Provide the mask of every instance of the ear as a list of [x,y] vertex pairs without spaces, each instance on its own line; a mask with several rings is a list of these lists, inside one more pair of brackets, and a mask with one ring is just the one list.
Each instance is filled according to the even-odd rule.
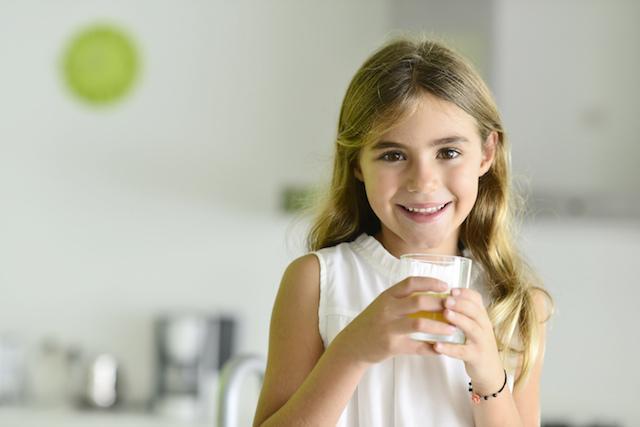
[[358,181],[364,182],[364,180],[359,162],[360,161],[356,161],[356,163],[353,169],[354,175]]
[[480,172],[479,176],[484,175],[490,168],[494,160],[497,146],[498,142],[498,136],[497,132],[493,131],[488,135],[486,140],[482,146],[482,158],[480,166]]

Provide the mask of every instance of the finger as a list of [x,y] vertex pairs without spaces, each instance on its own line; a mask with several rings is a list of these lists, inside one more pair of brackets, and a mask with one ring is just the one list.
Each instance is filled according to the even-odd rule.
[[433,348],[433,343],[429,342],[412,339],[409,336],[408,339],[409,343],[407,344],[409,351],[405,354],[429,355],[439,355]]
[[484,324],[487,316],[486,314],[486,310],[483,306],[479,306],[476,302],[462,297],[457,297],[449,296],[444,302],[444,307],[458,313],[461,313],[479,323]]
[[427,277],[410,276],[388,289],[386,292],[390,295],[396,298],[403,298],[415,292],[423,291],[444,292],[448,290],[448,285],[444,282],[434,278]]
[[433,350],[438,354],[446,355],[447,356],[464,361],[469,360],[469,347],[465,345],[448,343],[438,342],[433,345]]
[[479,323],[463,314],[446,309],[444,312],[444,317],[450,324],[455,326],[459,328],[464,334],[468,343],[468,341],[478,342],[480,335],[482,332],[482,328]]
[[473,289],[467,288],[454,288],[451,290],[451,294],[456,297],[460,297],[472,300],[480,306],[484,307],[484,304],[482,296],[479,292]]
[[416,340],[407,335],[402,337],[396,353],[396,354],[419,355],[435,355],[439,354],[433,349],[433,343],[431,342]]
[[455,327],[447,323],[422,317],[411,318],[405,317],[392,322],[391,327],[392,333],[403,334],[409,334],[415,332],[422,332],[439,335],[451,335],[456,331]]
[[399,299],[397,307],[398,315],[403,316],[422,311],[442,311],[444,308],[444,299],[441,293],[416,292],[404,298]]

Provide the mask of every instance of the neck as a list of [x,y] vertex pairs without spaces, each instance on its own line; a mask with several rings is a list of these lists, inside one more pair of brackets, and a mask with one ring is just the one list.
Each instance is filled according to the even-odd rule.
[[416,245],[406,242],[391,231],[383,229],[373,236],[377,240],[381,243],[384,248],[391,254],[397,258],[404,254],[414,253],[449,255],[463,256],[458,246],[459,237],[459,233],[457,232],[447,238],[447,239],[436,246]]

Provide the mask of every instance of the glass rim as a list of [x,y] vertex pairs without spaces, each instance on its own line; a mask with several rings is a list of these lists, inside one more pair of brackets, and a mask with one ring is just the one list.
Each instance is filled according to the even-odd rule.
[[433,258],[437,259],[433,262],[438,262],[437,258],[438,259],[443,261],[440,262],[448,262],[444,260],[453,261],[457,261],[465,264],[468,263],[472,263],[472,259],[466,257],[454,255],[429,254],[428,254],[429,253],[409,253],[400,255],[400,259],[413,259],[417,261],[421,261],[416,257],[424,257],[426,261],[432,262],[426,258]]

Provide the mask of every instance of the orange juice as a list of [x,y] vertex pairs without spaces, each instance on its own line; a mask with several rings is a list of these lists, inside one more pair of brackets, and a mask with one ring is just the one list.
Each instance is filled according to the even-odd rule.
[[[420,311],[413,313],[409,314],[408,317],[413,318],[426,318],[442,322],[447,322],[444,317],[442,309],[441,311]],[[440,293],[434,292],[418,292],[414,294],[427,294],[431,296],[443,299],[447,298],[450,295],[449,292]]]

